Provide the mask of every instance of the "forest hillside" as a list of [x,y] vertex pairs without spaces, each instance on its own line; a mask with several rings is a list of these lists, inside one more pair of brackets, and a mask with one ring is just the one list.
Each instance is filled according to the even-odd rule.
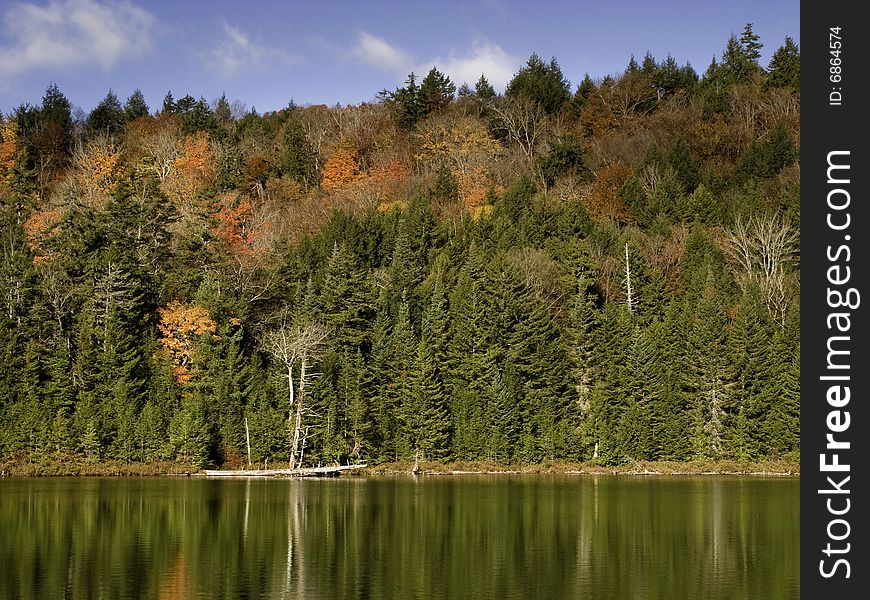
[[200,466],[270,461],[311,464],[367,459],[370,464],[412,458],[534,463],[558,458],[616,465],[645,460],[799,460],[799,50],[788,37],[768,65],[759,65],[761,41],[748,24],[701,74],[671,57],[631,57],[624,72],[598,78],[562,72],[557,59],[532,55],[499,95],[485,78],[459,86],[435,68],[356,106],[294,106],[262,115],[224,97],[211,101],[167,93],[160,106],[149,107],[140,91],[122,102],[112,91],[88,114],[75,117],[70,101],[52,84],[38,105],[24,104],[0,121],[0,458],[31,460],[49,456],[140,462],[175,460]]

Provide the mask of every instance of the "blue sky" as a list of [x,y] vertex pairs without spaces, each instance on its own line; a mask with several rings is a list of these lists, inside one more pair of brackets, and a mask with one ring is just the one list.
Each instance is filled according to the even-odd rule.
[[159,108],[168,89],[177,99],[186,94],[213,100],[223,93],[262,113],[286,106],[291,98],[298,104],[346,104],[373,100],[378,90],[399,86],[411,70],[423,74],[435,65],[458,83],[475,81],[483,71],[499,91],[534,51],[546,59],[555,57],[574,88],[587,72],[594,78],[623,71],[632,53],[640,60],[648,49],[660,61],[670,53],[680,65],[689,62],[702,74],[715,54],[718,59],[730,34],[739,35],[749,21],[764,44],[761,62],[764,67],[788,34],[799,44],[799,0],[730,0],[726,2],[617,0],[563,2],[492,0],[432,3],[377,0],[301,2],[282,1],[154,0],[0,0],[0,111],[6,114],[21,103],[39,104],[46,87],[55,82],[73,105],[88,111],[112,89],[123,102],[136,87],[142,90],[151,109]]

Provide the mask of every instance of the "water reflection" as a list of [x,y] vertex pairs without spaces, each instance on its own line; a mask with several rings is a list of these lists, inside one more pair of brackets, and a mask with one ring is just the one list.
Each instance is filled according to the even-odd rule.
[[716,477],[652,478],[619,476],[539,477],[471,477],[301,480],[104,479],[0,480],[0,598],[710,598],[797,598],[799,586],[799,480]]

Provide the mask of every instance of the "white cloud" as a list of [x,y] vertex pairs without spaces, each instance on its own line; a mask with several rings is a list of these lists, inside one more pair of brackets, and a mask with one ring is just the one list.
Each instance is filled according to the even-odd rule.
[[503,50],[500,46],[487,42],[475,42],[470,51],[461,55],[451,54],[448,59],[437,58],[430,62],[419,66],[416,70],[423,76],[434,66],[440,71],[446,74],[457,84],[465,82],[473,85],[483,73],[496,90],[503,90],[506,85],[523,63],[523,59],[512,55]]
[[489,82],[498,90],[502,90],[515,73],[523,65],[523,60],[506,52],[498,45],[485,41],[474,42],[470,50],[462,52],[453,52],[446,58],[437,57],[430,61],[417,64],[409,53],[379,37],[366,32],[361,32],[353,52],[356,59],[362,62],[386,71],[403,78],[412,71],[421,78],[425,76],[433,66],[450,77],[452,81],[458,84],[466,82],[472,85],[478,80],[481,74],[485,74]]
[[252,42],[247,34],[228,23],[224,23],[224,37],[220,43],[212,52],[207,61],[210,67],[228,77],[247,69],[262,68],[270,64],[293,64],[298,62],[298,58],[279,48],[271,48]]
[[358,35],[358,42],[354,49],[354,54],[356,58],[365,63],[400,76],[407,75],[413,67],[413,60],[409,54],[401,49],[390,44],[386,40],[363,31]]
[[107,71],[123,60],[143,55],[152,48],[151,31],[156,20],[150,13],[126,1],[69,0],[61,1],[52,0],[46,5],[22,3],[9,5],[3,16],[6,41],[0,45],[0,80],[38,69],[54,69],[95,64]]

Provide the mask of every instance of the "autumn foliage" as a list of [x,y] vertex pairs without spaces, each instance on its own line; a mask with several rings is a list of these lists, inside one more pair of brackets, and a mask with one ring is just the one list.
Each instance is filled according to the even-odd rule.
[[364,177],[360,172],[357,160],[357,153],[354,149],[345,147],[339,147],[330,157],[324,165],[322,176],[322,186],[324,190],[329,191],[340,189],[359,180]]
[[120,153],[115,144],[105,137],[97,137],[84,147],[77,149],[74,155],[74,164],[73,177],[83,203],[93,208],[100,208],[104,206],[113,192],[117,189],[120,173]]
[[16,121],[10,119],[0,123],[0,192],[10,189],[14,175],[14,170],[15,162],[18,151],[18,129]]
[[173,360],[173,369],[178,383],[187,383],[193,376],[190,370],[194,357],[196,346],[202,336],[216,331],[216,325],[205,308],[195,305],[186,305],[174,300],[165,307],[158,309],[160,320],[158,326],[161,335],[160,340],[166,350],[168,350]]
[[24,228],[27,238],[27,243],[30,250],[34,254],[33,263],[38,264],[50,257],[43,248],[44,241],[50,236],[58,231],[60,219],[60,211],[55,209],[38,212],[34,212],[24,223]]
[[631,216],[628,207],[618,191],[632,174],[631,169],[619,162],[602,169],[592,186],[591,191],[582,202],[592,217],[599,220],[610,220],[623,223],[630,222]]
[[194,134],[186,136],[180,146],[179,156],[174,160],[171,170],[163,183],[164,190],[174,202],[183,216],[191,216],[202,212],[205,207],[201,201],[200,194],[213,180],[215,173],[215,158],[210,145],[210,138],[208,132],[199,131]]

